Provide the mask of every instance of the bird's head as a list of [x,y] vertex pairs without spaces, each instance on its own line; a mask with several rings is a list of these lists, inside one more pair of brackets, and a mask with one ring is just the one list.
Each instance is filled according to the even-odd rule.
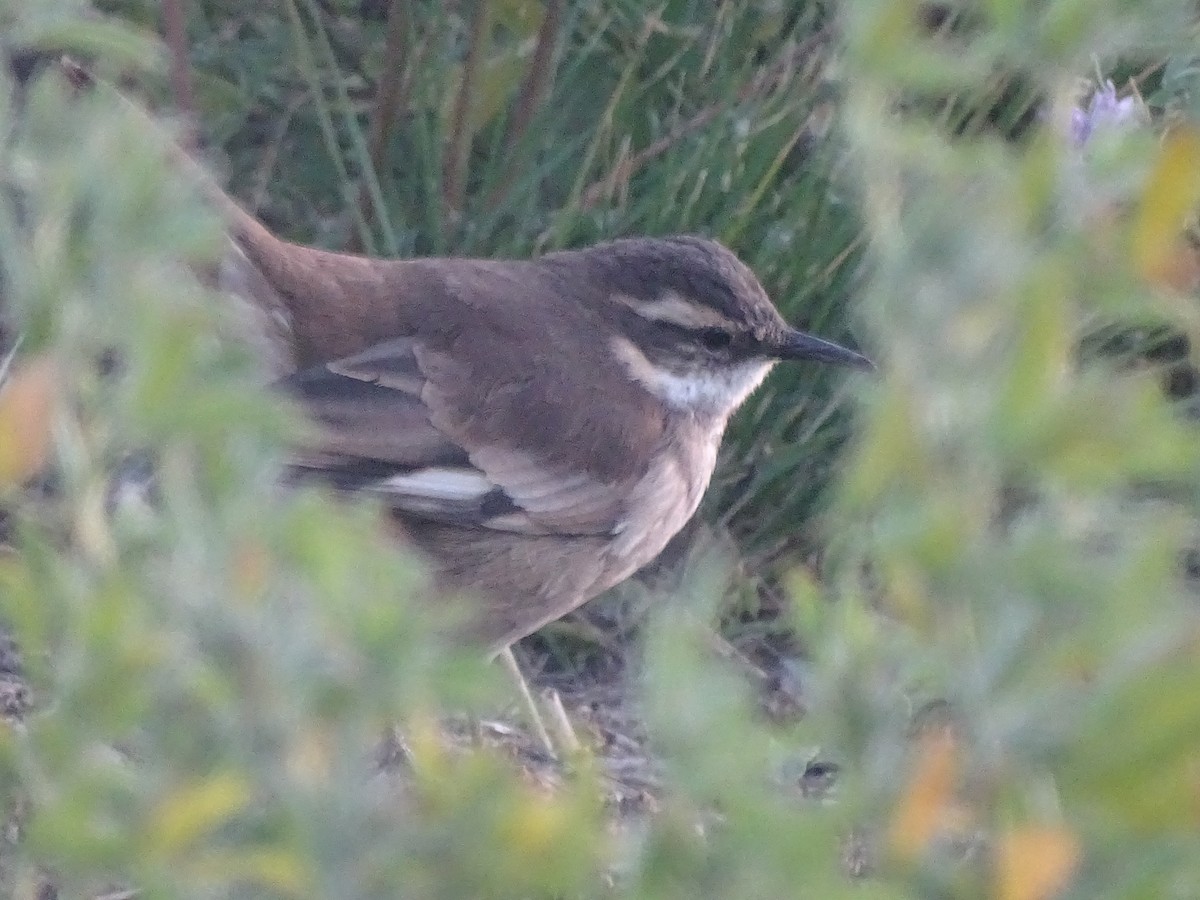
[[609,327],[608,345],[630,376],[674,409],[723,419],[732,413],[778,361],[790,360],[822,362],[864,369],[873,365],[861,354],[788,326],[753,273],[729,249],[710,239],[687,236],[667,238],[641,238],[610,242],[585,251],[607,290],[601,316]]

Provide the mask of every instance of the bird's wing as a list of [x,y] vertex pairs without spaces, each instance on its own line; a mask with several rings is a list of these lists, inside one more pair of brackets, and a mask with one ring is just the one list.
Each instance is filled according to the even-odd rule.
[[278,384],[300,402],[319,427],[317,439],[298,451],[291,467],[296,475],[317,477],[343,489],[379,495],[399,513],[435,522],[529,534],[609,534],[620,528],[626,485],[602,479],[586,471],[573,471],[561,462],[537,457],[480,436],[458,433],[438,413],[449,400],[431,382],[421,363],[421,344],[412,337],[379,342],[361,353],[301,371]]

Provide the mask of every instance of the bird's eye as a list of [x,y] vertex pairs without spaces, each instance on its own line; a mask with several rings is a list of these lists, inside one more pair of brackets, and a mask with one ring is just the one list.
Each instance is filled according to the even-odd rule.
[[700,342],[704,348],[710,351],[720,351],[728,348],[732,341],[732,336],[728,331],[715,327],[703,329],[699,334]]

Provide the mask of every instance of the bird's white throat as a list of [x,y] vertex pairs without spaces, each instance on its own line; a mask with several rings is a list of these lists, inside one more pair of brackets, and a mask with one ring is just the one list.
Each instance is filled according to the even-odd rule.
[[625,366],[630,376],[671,408],[690,413],[726,416],[733,412],[763,380],[773,366],[773,361],[761,359],[748,360],[730,365],[721,365],[684,372],[675,371],[650,361],[627,337],[613,337],[610,346],[615,355]]

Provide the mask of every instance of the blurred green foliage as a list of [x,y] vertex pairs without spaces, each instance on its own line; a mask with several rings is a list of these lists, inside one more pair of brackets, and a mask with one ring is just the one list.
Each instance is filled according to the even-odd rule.
[[[834,337],[849,326],[845,297],[853,284],[881,376],[863,388],[855,435],[844,456],[840,393],[828,373],[798,372],[755,400],[740,419],[710,511],[731,524],[749,561],[782,558],[834,469],[843,473],[826,527],[827,581],[794,570],[785,614],[812,652],[804,673],[806,718],[786,726],[764,722],[742,677],[711,657],[714,572],[701,565],[647,631],[640,705],[663,778],[655,811],[637,817],[601,807],[605,774],[585,754],[550,791],[488,752],[447,745],[440,717],[496,703],[493,672],[440,640],[416,565],[379,543],[371,511],[276,487],[279,463],[296,418],[268,394],[227,310],[197,279],[221,254],[220,226],[170,164],[157,133],[106,89],[77,94],[52,70],[20,97],[4,83],[0,256],[5,314],[20,346],[0,361],[0,494],[15,548],[0,557],[0,605],[22,648],[28,687],[0,735],[0,891],[11,897],[88,897],[135,888],[145,897],[998,897],[1194,897],[1200,890],[1200,662],[1195,581],[1200,444],[1185,411],[1170,404],[1150,370],[1083,347],[1106,328],[1197,332],[1182,228],[1200,193],[1200,125],[1190,111],[1194,10],[1184,0],[995,0],[932,25],[924,3],[872,0],[844,4],[548,3],[405,4],[401,66],[385,49],[390,25],[377,4],[287,2],[262,8],[213,1],[189,6],[196,103],[241,195],[294,237],[391,253],[524,253],[626,233],[701,230],[730,241],[792,317]],[[165,53],[151,37],[157,5],[111,2],[98,20],[73,1],[0,5],[8,45],[69,48],[108,74],[138,72],[165,96]],[[1069,130],[1081,79],[1149,59],[1159,75],[1151,104],[1170,118],[1074,143]],[[522,127],[519,113],[545,15],[557,8],[554,67]],[[111,506],[112,472],[148,458],[158,474],[154,503]],[[372,98],[394,76],[406,100],[380,151],[374,147]],[[834,793],[812,795],[795,773],[818,755],[840,766]],[[18,489],[44,463],[53,463],[54,490]],[[852,278],[861,245],[868,248],[865,278]]]
[[[969,27],[928,35],[905,23],[903,4],[880,2],[846,6],[847,126],[859,162],[874,277],[862,305],[886,375],[865,396],[861,432],[841,490],[840,607],[820,610],[818,729],[861,779],[853,797],[868,820],[893,809],[889,842],[896,869],[931,891],[1008,896],[1078,896],[1187,896],[1200,888],[1194,747],[1200,734],[1200,704],[1191,688],[1198,676],[1196,586],[1187,562],[1195,549],[1200,448],[1193,422],[1166,399],[1149,370],[1079,348],[1098,323],[1194,332],[1195,285],[1184,277],[1194,257],[1182,231],[1198,199],[1196,122],[1181,114],[1165,137],[1147,124],[1097,130],[1080,146],[1070,130],[1081,75],[1131,59],[1174,60],[1196,36],[1195,12],[1187,3],[991,3]],[[1042,125],[1017,147],[986,134],[951,138],[936,117],[892,114],[898,99],[931,88],[971,92],[998,71],[1019,71],[1044,103]],[[913,740],[912,711],[936,702],[942,724]],[[1054,890],[1022,892],[1019,875],[1038,885],[1037,866],[1059,871]]]

